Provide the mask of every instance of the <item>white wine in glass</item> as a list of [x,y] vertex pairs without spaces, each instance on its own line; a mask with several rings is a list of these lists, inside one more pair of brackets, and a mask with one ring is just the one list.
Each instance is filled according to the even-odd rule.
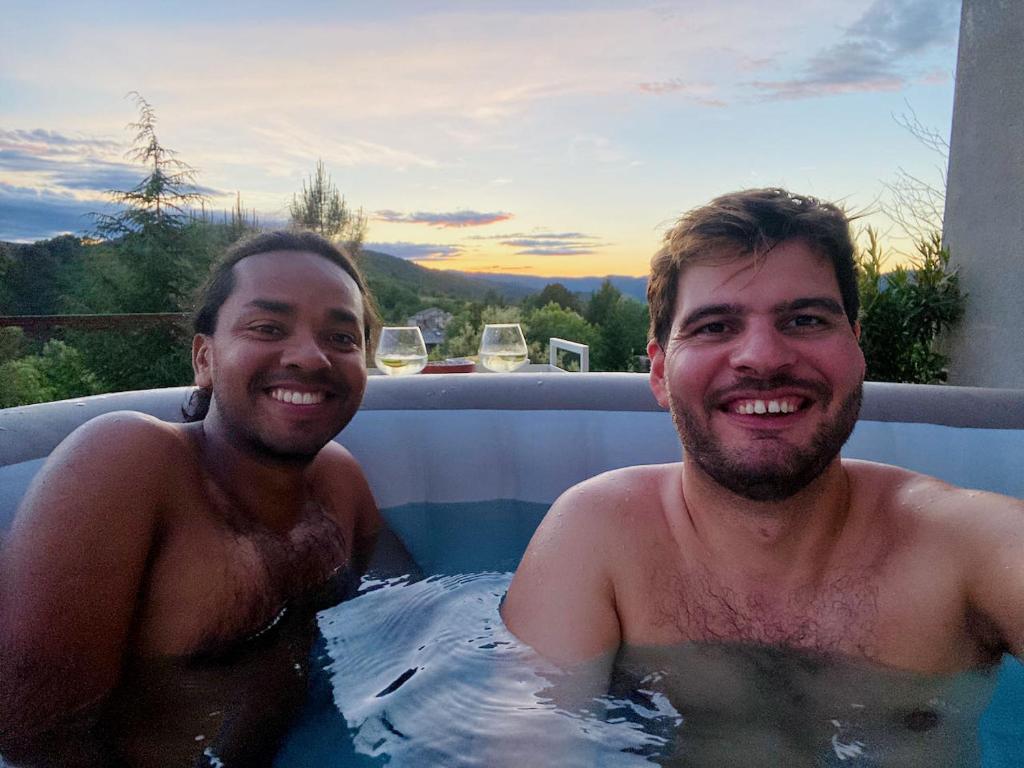
[[382,329],[375,355],[375,361],[378,368],[387,375],[403,375],[419,373],[427,364],[427,353],[420,329],[414,325],[410,327],[386,327]]
[[519,324],[487,324],[483,330],[479,352],[481,365],[494,372],[511,372],[527,363],[528,357],[526,342]]

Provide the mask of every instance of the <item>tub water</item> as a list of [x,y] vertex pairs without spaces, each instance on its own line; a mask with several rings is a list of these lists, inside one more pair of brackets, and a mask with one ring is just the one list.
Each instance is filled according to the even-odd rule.
[[[359,596],[320,613],[311,698],[275,763],[276,768],[399,766],[488,767],[506,765],[611,766],[668,765],[735,766],[815,765],[856,767],[978,765],[978,751],[983,768],[1019,768],[1024,759],[1024,666],[1008,656],[999,670],[980,670],[953,676],[914,675],[859,663],[813,659],[804,654],[689,645],[666,649],[628,649],[620,656],[610,695],[581,701],[562,679],[505,630],[497,610],[534,527],[546,506],[496,499],[488,502],[404,505],[384,511],[389,523],[401,534],[427,576],[421,580],[366,581]],[[700,723],[702,712],[675,709],[684,687],[737,713],[737,722],[725,735]],[[773,685],[762,701],[754,690],[732,691],[714,679],[725,679],[738,660],[765,675]],[[891,710],[905,719],[930,717],[906,706],[906,702],[929,703],[946,726],[930,734],[890,728]],[[777,682],[802,678],[808,698],[822,700],[817,706],[804,701],[780,723],[788,692]],[[788,747],[797,762],[784,762],[780,756]]]
[[[318,613],[311,696],[276,761],[276,766],[463,766],[699,764],[700,750],[710,746],[724,757],[706,764],[727,766],[726,754],[754,753],[734,764],[774,766],[785,749],[798,748],[819,766],[969,765],[976,732],[985,768],[1024,766],[1024,667],[1007,659],[995,675],[969,673],[956,679],[933,679],[762,649],[688,646],[624,650],[609,694],[594,700],[541,664],[504,629],[497,610],[516,564],[545,508],[567,487],[597,473],[622,466],[679,460],[681,451],[670,418],[655,405],[644,376],[631,374],[498,374],[396,378],[373,377],[362,410],[339,438],[362,463],[379,504],[422,568],[425,579],[366,582],[357,597]],[[843,455],[894,463],[962,485],[1024,498],[1024,392],[868,384],[860,421]],[[109,395],[0,411],[0,536],[32,476],[53,447],[77,425],[100,413],[130,408],[175,421],[185,389]],[[876,726],[894,698],[924,695],[928,706],[903,712],[904,725],[920,737],[919,757],[893,763],[892,734]],[[676,709],[669,695],[694,685],[701,695]],[[732,719],[701,718],[713,699],[723,712],[741,713]],[[934,721],[972,724],[952,739]],[[994,686],[996,690],[977,728],[972,723]],[[811,702],[806,718],[788,704]]]

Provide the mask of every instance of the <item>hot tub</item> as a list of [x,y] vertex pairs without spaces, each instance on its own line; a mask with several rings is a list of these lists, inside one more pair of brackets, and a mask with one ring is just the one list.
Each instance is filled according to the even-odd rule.
[[[570,485],[611,468],[677,460],[682,452],[670,417],[656,405],[644,374],[607,373],[579,375],[519,373],[370,378],[363,408],[338,439],[361,461],[381,509],[428,574],[512,570],[544,508]],[[843,455],[897,464],[960,485],[1024,498],[1024,391],[867,383],[861,418]],[[169,420],[178,420],[187,388],[113,394],[0,411],[0,532],[8,527],[20,497],[49,452],[75,427],[96,415],[113,410],[138,410]],[[986,768],[1018,765],[1024,758],[1024,690],[1024,673],[1018,663],[1008,659],[1002,667],[1000,685],[981,723]],[[457,512],[439,529],[429,512],[434,504]],[[506,538],[496,561],[481,541]],[[502,513],[489,520],[486,510],[499,507]]]

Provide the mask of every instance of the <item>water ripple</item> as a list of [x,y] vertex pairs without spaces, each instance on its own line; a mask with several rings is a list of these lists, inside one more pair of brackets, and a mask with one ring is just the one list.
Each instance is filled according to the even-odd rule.
[[611,699],[595,700],[585,713],[561,710],[550,697],[552,669],[541,662],[506,629],[497,610],[510,581],[510,574],[485,573],[431,578],[415,583],[368,584],[362,595],[322,613],[319,619],[329,658],[324,669],[330,679],[334,703],[347,722],[358,754],[384,759],[389,766],[436,766],[493,768],[504,765],[615,766],[650,765],[643,756],[659,749],[664,739],[644,729],[636,720],[670,718],[675,714],[639,708]]

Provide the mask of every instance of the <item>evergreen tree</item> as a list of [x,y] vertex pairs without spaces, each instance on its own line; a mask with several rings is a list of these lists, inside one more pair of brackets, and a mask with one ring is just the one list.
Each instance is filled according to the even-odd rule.
[[139,119],[127,126],[135,132],[132,148],[126,153],[126,157],[147,167],[150,172],[131,190],[109,190],[108,195],[123,208],[113,215],[96,214],[96,232],[104,238],[114,238],[134,233],[162,232],[171,229],[180,229],[189,219],[189,207],[203,202],[204,196],[199,192],[195,182],[196,170],[176,157],[176,152],[162,145],[156,134],[157,117],[151,104],[136,91],[129,94],[139,110]]
[[526,298],[523,302],[524,307],[539,309],[544,307],[553,302],[562,308],[582,315],[583,311],[579,298],[561,283],[556,283],[547,284],[538,294]]
[[646,306],[625,296],[606,279],[592,297],[586,309],[586,319],[600,330],[600,340],[591,354],[592,369],[602,371],[619,371],[634,370],[635,356],[645,355],[649,317]]
[[315,171],[303,185],[301,194],[294,196],[289,208],[292,226],[313,231],[329,239],[339,241],[354,255],[360,250],[366,231],[366,218],[361,209],[353,213],[348,207],[345,200],[327,172],[322,160],[318,160]]

